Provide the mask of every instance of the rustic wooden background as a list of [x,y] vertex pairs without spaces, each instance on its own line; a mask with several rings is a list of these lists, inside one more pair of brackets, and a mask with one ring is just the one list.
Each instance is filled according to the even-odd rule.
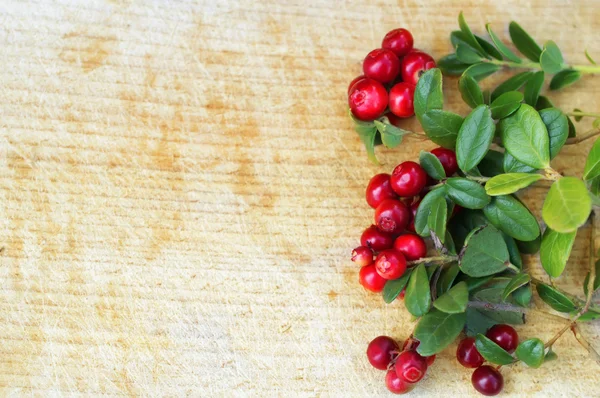
[[[0,12],[0,396],[116,395],[145,396],[386,396],[382,373],[371,369],[364,355],[367,342],[380,333],[404,339],[415,325],[399,303],[386,306],[378,296],[365,293],[357,282],[357,270],[348,256],[373,214],[362,198],[367,179],[433,146],[410,138],[401,149],[380,152],[383,167],[370,165],[346,115],[345,93],[348,82],[359,73],[361,60],[391,28],[406,27],[414,33],[416,45],[438,58],[450,50],[449,36],[461,8],[474,30],[482,34],[488,20],[506,38],[508,21],[515,18],[540,41],[552,38],[561,46],[568,61],[583,63],[585,47],[600,59],[600,3],[596,1],[426,1],[268,1],[2,0]],[[599,367],[569,333],[555,346],[560,359],[534,371],[519,365],[505,371],[506,395],[597,396],[600,392]],[[457,365],[452,347],[443,352],[413,396],[471,395],[470,372]],[[551,97],[566,109],[599,110],[600,77],[591,77]],[[579,295],[586,266],[589,228],[581,230],[569,269],[557,283]],[[549,338],[564,324],[550,315],[531,315],[529,324],[519,329],[523,337]],[[573,175],[581,172],[590,144],[565,149],[555,167]],[[459,112],[467,111],[457,98],[454,79],[445,79],[448,107]],[[600,325],[583,329],[590,342],[600,349]],[[524,196],[538,210],[543,189],[530,189]],[[530,267],[541,276],[535,257]]]

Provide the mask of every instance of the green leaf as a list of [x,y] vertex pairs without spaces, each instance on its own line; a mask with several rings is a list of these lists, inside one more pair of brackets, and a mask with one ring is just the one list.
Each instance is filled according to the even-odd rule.
[[405,305],[409,313],[417,317],[425,315],[430,310],[431,300],[430,287],[427,272],[424,264],[420,264],[412,272],[406,287],[405,301]]
[[377,129],[373,123],[366,123],[362,122],[357,124],[355,119],[355,130],[358,134],[364,145],[367,152],[367,156],[372,163],[379,165],[379,162],[376,157],[374,149],[375,145],[375,141]]
[[563,88],[572,84],[579,80],[581,77],[581,73],[575,70],[569,69],[564,69],[555,75],[552,79],[550,83],[550,90],[557,90]]
[[460,271],[459,267],[457,263],[452,263],[451,265],[446,267],[442,272],[438,280],[437,287],[437,293],[442,294],[448,291],[451,287],[458,274]]
[[482,175],[488,177],[492,177],[504,173],[503,164],[504,154],[500,152],[493,150],[489,150],[480,163],[479,162],[478,168]]
[[[495,277],[483,287],[471,292],[472,300],[477,301],[498,304],[504,303],[502,296],[504,290],[510,281],[510,278],[500,277]],[[478,309],[481,313],[494,320],[494,324],[498,323],[513,324],[517,325],[524,323],[525,317],[523,313],[515,312],[511,310],[506,311],[497,309]],[[513,295],[505,301],[510,304],[519,304],[515,299]]]
[[458,164],[461,170],[467,172],[474,168],[483,158],[488,151],[494,137],[495,125],[489,107],[485,105],[481,105],[477,107],[466,117],[459,130],[456,145],[456,154]]
[[516,159],[506,151],[504,154],[503,166],[506,173],[513,173],[517,172],[530,173],[535,172],[537,169],[524,164]]
[[474,51],[478,53],[481,51],[475,49],[470,43],[469,45],[469,40],[467,36],[461,31],[459,30],[455,30],[457,31],[452,31],[450,35],[450,40],[455,51],[458,47],[460,45],[464,46],[469,47]]
[[510,61],[517,63],[521,63],[522,62],[520,58],[502,42],[498,36],[492,31],[490,24],[486,24],[486,28],[492,40],[496,47],[503,56]]
[[474,35],[477,41],[484,50],[487,55],[498,60],[503,60],[503,56],[502,55],[496,47],[483,38],[477,35]]
[[549,74],[553,74],[558,73],[562,69],[564,60],[561,52],[555,42],[551,41],[547,41],[545,44],[539,60],[542,70]]
[[569,258],[576,236],[577,230],[567,233],[560,233],[547,228],[543,235],[540,251],[540,260],[545,271],[552,277],[557,278],[562,274]]
[[515,303],[523,307],[529,307],[532,299],[532,292],[531,285],[525,285],[513,292],[512,297]]
[[513,238],[523,241],[532,241],[540,235],[539,225],[536,218],[531,213],[521,202],[512,196],[503,195],[494,197],[489,205],[483,209],[484,213],[490,222],[494,226]]
[[423,114],[420,122],[421,122],[422,127],[429,139],[440,146],[450,149],[454,149],[459,131],[463,122],[463,118],[457,114],[437,109],[433,109]]
[[445,185],[434,189],[426,194],[423,198],[419,205],[416,213],[414,222],[415,230],[419,235],[424,236],[429,236],[428,220],[432,205],[437,199],[441,197],[445,197],[446,193],[446,189]]
[[492,226],[488,225],[474,232],[467,240],[461,256],[459,262],[460,267],[462,272],[470,276],[479,277],[495,274],[506,270],[509,260],[509,253],[500,233],[497,229]]
[[545,126],[538,112],[532,107],[526,104],[522,104],[520,108],[510,116],[500,121],[498,127],[504,145],[506,149],[512,156],[526,165],[540,169],[544,169],[549,167],[549,137]]
[[515,275],[506,286],[503,292],[502,297],[503,300],[506,300],[514,291],[530,282],[531,278],[528,273],[521,273]]
[[[575,121],[578,122],[582,120],[583,118],[584,117],[580,115],[578,116],[574,116]],[[582,110],[577,108],[575,108],[574,107],[573,112],[582,112]]]
[[404,135],[412,133],[410,131],[404,130],[397,127],[389,123],[384,123],[378,120],[374,120],[373,122],[378,131],[380,132],[383,144],[389,148],[393,148],[399,145],[402,141]]
[[469,293],[465,282],[460,282],[453,287],[447,292],[443,294],[437,299],[434,301],[433,306],[441,311],[452,314],[465,312],[467,307]]
[[494,342],[482,334],[481,333],[477,335],[475,344],[477,349],[481,355],[484,359],[495,364],[503,365],[507,365],[513,362],[514,358],[506,351]]
[[535,106],[539,97],[540,92],[544,82],[544,71],[538,71],[529,79],[525,85],[524,94],[525,103],[529,104],[533,107]]
[[446,179],[446,187],[448,196],[457,204],[468,209],[480,209],[486,206],[490,201],[490,197],[485,193],[485,189],[477,182],[463,178],[456,177]]
[[446,177],[444,169],[439,159],[434,155],[430,152],[420,151],[419,162],[421,166],[427,173],[431,177],[436,180],[440,180]]
[[574,231],[586,222],[591,210],[592,203],[585,184],[580,180],[574,177],[563,177],[552,184],[545,199],[542,210],[542,216],[548,227],[558,232],[565,233]]
[[502,83],[492,92],[491,97],[492,101],[499,97],[501,95],[508,92],[513,91],[517,91],[533,76],[533,72],[526,71],[517,74],[511,77]]
[[463,75],[459,80],[459,89],[461,93],[462,98],[471,108],[475,108],[479,105],[484,105],[483,94],[476,80],[468,75]]
[[539,46],[523,28],[519,24],[514,21],[512,21],[509,26],[509,33],[512,40],[515,46],[521,53],[534,62],[539,62],[542,50]]
[[583,180],[590,180],[600,176],[600,139],[597,139],[594,143],[589,153],[587,158],[583,176]]
[[554,108],[550,108],[539,111],[539,114],[548,132],[549,138],[550,159],[556,157],[566,142],[569,133],[569,129],[567,117],[560,109]]
[[568,137],[571,138],[576,137],[576,129],[571,119],[572,118],[567,118],[569,125],[569,133]]
[[[599,312],[592,310],[588,310],[587,312],[583,314],[578,318],[578,322],[594,321],[595,320],[600,319],[600,312]],[[577,311],[574,311],[576,312],[571,315],[576,315]]]
[[488,180],[485,186],[486,193],[491,196],[505,195],[513,193],[528,186],[541,179],[543,177],[539,174],[517,173],[508,173],[499,175]]
[[490,109],[492,113],[492,118],[498,120],[509,116],[517,110],[518,110],[524,98],[523,94],[517,91],[508,91],[499,96],[491,102]]
[[576,304],[567,296],[561,292],[549,285],[541,283],[536,284],[536,289],[541,299],[553,309],[559,312],[571,312],[577,309]]
[[[594,291],[600,288],[600,260],[599,260],[595,262],[596,276],[594,280],[593,287]],[[588,286],[590,275],[590,273],[588,272],[584,281],[583,285],[584,295],[587,296],[588,292]]]
[[520,343],[517,348],[515,352],[517,358],[522,361],[528,366],[534,368],[539,368],[544,361],[544,356],[545,350],[544,343],[538,338],[531,338]]
[[429,313],[422,317],[415,329],[414,336],[420,343],[417,349],[418,353],[424,356],[430,356],[438,353],[454,342],[464,327],[466,320],[466,313],[451,314],[445,313],[436,309],[432,309]]
[[482,61],[483,57],[480,55],[469,46],[463,44],[459,44],[456,49],[456,55],[459,61],[468,64],[474,64]]
[[554,106],[553,104],[548,97],[539,95],[541,96],[538,97],[538,101],[535,107],[537,111],[549,108],[553,108]]
[[510,236],[504,233],[502,233],[503,238],[509,252],[510,260],[511,263],[516,266],[520,269],[522,269],[523,264],[520,252],[515,240]]
[[526,241],[516,240],[516,243],[520,251],[521,252],[525,254],[530,254],[530,255],[538,253],[540,249],[541,243],[541,236],[538,236],[537,238],[531,241]]
[[403,276],[398,279],[394,280],[388,280],[385,285],[383,291],[383,298],[386,303],[390,303],[394,301],[406,286],[410,277],[412,270],[408,269]]
[[462,11],[461,11],[458,18],[459,26],[464,35],[466,42],[472,47],[483,54],[485,54],[485,51],[476,39],[465,20]]
[[444,243],[446,235],[447,213],[447,205],[446,201],[444,197],[438,197],[431,205],[430,212],[428,218],[428,225],[430,232],[433,232],[442,243]]
[[479,81],[489,76],[503,68],[499,65],[493,64],[486,62],[481,63],[473,64],[466,69],[463,73],[472,77],[476,80]]
[[446,228],[445,236],[444,245],[446,249],[447,249],[449,254],[454,255],[458,254],[457,253],[455,244],[451,233]]
[[446,55],[437,61],[437,67],[441,70],[443,74],[448,75],[457,76],[462,74],[470,65],[460,62],[454,53]]
[[588,52],[587,48],[584,53],[587,59],[591,64],[596,65],[596,63],[593,59]]
[[415,114],[420,121],[425,113],[432,110],[441,110],[443,106],[442,75],[440,70],[436,68],[433,68],[426,71],[419,79],[416,86],[414,94],[414,108]]

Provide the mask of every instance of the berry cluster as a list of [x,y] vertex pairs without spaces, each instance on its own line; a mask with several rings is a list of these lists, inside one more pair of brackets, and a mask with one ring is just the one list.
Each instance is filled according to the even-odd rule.
[[403,394],[412,390],[417,382],[418,382],[424,377],[429,366],[433,364],[435,360],[435,355],[424,357],[415,351],[420,342],[412,338],[408,338],[404,343],[401,352],[397,342],[389,336],[378,336],[370,342],[367,348],[367,357],[372,366],[380,370],[387,370],[385,381],[388,390],[396,394]]
[[[359,281],[364,288],[373,292],[381,292],[387,280],[400,279],[407,269],[407,263],[425,257],[427,253],[427,246],[423,238],[414,233],[414,217],[420,203],[420,196],[426,193],[427,187],[435,183],[418,163],[406,161],[396,166],[391,175],[384,173],[375,175],[369,182],[366,191],[366,200],[370,207],[375,209],[374,224],[366,229],[361,236],[361,245],[352,251],[352,261],[362,267],[359,273]],[[456,172],[458,168],[454,151],[442,148],[436,148],[430,152],[439,159],[448,177]]]
[[[497,368],[487,365],[483,365],[484,359],[476,347],[476,340],[471,337],[467,337],[460,342],[457,349],[456,356],[460,364],[467,368],[476,368],[471,379],[473,387],[479,392],[484,395],[491,396],[496,395],[501,392],[504,384],[503,377]],[[510,353],[514,352],[517,347],[519,342],[519,338],[515,329],[509,325],[503,324],[497,324],[489,329],[485,336],[506,351]]]
[[408,30],[400,28],[388,32],[382,42],[382,47],[371,51],[363,61],[363,75],[356,77],[350,84],[348,90],[348,103],[353,114],[358,120],[369,121],[379,118],[389,107],[389,112],[386,116],[392,120],[396,118],[406,118],[414,115],[413,99],[416,83],[423,72],[436,66],[434,59],[424,52],[413,48],[413,37]]

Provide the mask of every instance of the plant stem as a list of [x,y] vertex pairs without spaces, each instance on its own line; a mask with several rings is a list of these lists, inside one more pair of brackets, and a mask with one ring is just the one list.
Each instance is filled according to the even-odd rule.
[[592,299],[594,292],[593,288],[596,276],[595,257],[595,224],[596,216],[593,210],[590,215],[591,226],[590,241],[589,265],[590,269],[587,289],[587,295],[585,305],[574,319],[573,321],[577,320],[581,316],[587,312],[591,305]]
[[567,112],[566,115],[569,116],[574,116],[589,117],[600,118],[600,114],[598,113],[592,113],[580,111],[573,111],[571,112]]
[[407,264],[408,266],[416,265],[424,263],[447,263],[458,260],[458,256],[448,255],[441,255],[439,256],[428,257],[417,259],[419,260],[408,261]]
[[[542,70],[541,65],[535,62],[527,62],[517,63],[509,61],[503,61],[494,59],[490,60],[485,60],[485,59],[481,61],[497,65],[504,66],[515,69],[529,69]],[[583,74],[595,74],[600,73],[600,65],[565,65],[563,69],[570,69],[578,71]]]
[[550,167],[547,168],[542,171],[545,172],[543,173],[544,179],[551,181],[556,181],[561,178],[562,178],[562,175],[557,171]]
[[571,328],[571,326],[575,324],[575,322],[574,321],[569,323],[558,332],[548,341],[544,344],[545,349],[546,348],[550,348],[565,332]]
[[584,134],[583,135],[571,138],[568,138],[565,144],[568,145],[572,145],[580,143],[590,138],[600,135],[600,127],[596,128],[595,128],[588,131]]

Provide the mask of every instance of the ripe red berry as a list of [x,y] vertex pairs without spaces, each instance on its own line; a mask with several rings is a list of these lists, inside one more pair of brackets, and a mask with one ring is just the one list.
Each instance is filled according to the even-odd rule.
[[[405,340],[402,347],[402,351],[411,350],[415,350],[419,347],[420,341],[409,337],[409,338]],[[428,367],[432,365],[436,359],[436,355],[426,356],[425,358],[427,362]],[[404,293],[405,289],[403,289]]]
[[361,238],[361,245],[366,246],[377,252],[393,247],[393,241],[394,243],[393,235],[390,233],[384,232],[378,229],[375,225],[371,225],[362,233]]
[[403,254],[405,258],[409,261],[417,260],[421,258],[426,257],[427,253],[427,247],[425,241],[420,236],[413,234],[405,234],[400,236],[395,240],[394,245],[394,249],[395,249]]
[[376,80],[382,83],[388,83],[393,81],[398,76],[400,69],[400,62],[398,58],[391,50],[383,49],[374,49],[365,58],[363,62],[363,72],[366,77]]
[[423,168],[418,164],[412,161],[405,161],[396,166],[393,171],[390,179],[392,188],[400,197],[410,197],[419,194],[426,185],[427,181],[427,175]]
[[389,107],[391,112],[398,117],[405,118],[410,117],[414,115],[414,105],[413,100],[414,96],[415,86],[404,82],[400,82],[392,87],[389,93]]
[[414,223],[419,204],[420,204],[421,200],[422,199],[419,199],[411,204],[409,209],[411,213],[411,220],[408,225],[407,230],[414,233],[415,231],[416,233]]
[[404,394],[411,391],[415,386],[415,384],[407,382],[400,378],[394,370],[389,370],[386,374],[385,380],[386,386],[391,393],[398,394]]
[[375,211],[375,222],[378,228],[383,231],[394,234],[398,234],[404,231],[410,220],[410,213],[408,207],[401,201],[394,199],[386,199],[379,204]]
[[390,183],[390,175],[385,173],[381,173],[376,175],[372,177],[367,186],[366,191],[366,200],[370,207],[375,208],[385,199],[393,199],[397,197],[396,193],[392,189]]
[[403,351],[396,360],[395,369],[399,377],[410,383],[415,383],[421,380],[424,376],[427,370],[427,360],[415,351],[410,350],[408,351]]
[[348,95],[350,94],[354,85],[354,84],[363,79],[365,79],[365,76],[363,75],[359,75],[361,76],[358,76],[351,81],[348,87]]
[[390,337],[386,336],[378,336],[369,343],[366,353],[369,361],[374,368],[382,370],[386,370],[394,358],[395,352],[399,352],[399,347],[396,341]]
[[435,67],[436,65],[434,59],[429,55],[420,51],[410,51],[403,59],[401,65],[401,73],[403,81],[410,84],[416,85],[421,75],[427,70]]
[[377,271],[380,276],[388,280],[392,280],[400,278],[406,270],[406,259],[401,253],[393,249],[390,249],[380,252],[375,261],[375,266]]
[[376,119],[383,114],[388,105],[388,94],[384,86],[379,82],[372,79],[365,78],[365,79],[360,80],[354,84],[348,97],[349,106],[354,116],[361,120],[368,121]]
[[436,356],[437,355],[426,356],[425,358],[427,362],[428,367],[429,367],[435,362]]
[[488,365],[478,367],[473,373],[471,380],[474,388],[483,395],[492,396],[499,394],[502,389],[504,384],[503,377],[499,371]]
[[465,367],[470,368],[476,368],[482,365],[485,359],[481,355],[475,345],[475,339],[471,337],[467,337],[460,342],[457,348],[456,356],[459,363]]
[[503,324],[499,324],[492,327],[487,331],[486,335],[489,339],[493,341],[505,350],[509,352],[513,352],[517,348],[519,340],[518,335],[515,329],[509,325]]
[[382,42],[382,48],[388,49],[392,51],[400,58],[404,56],[412,50],[413,46],[413,36],[408,30],[401,28],[390,31],[386,34]]
[[440,161],[445,171],[447,177],[451,176],[458,171],[458,167],[456,155],[454,151],[441,147],[439,147],[432,150],[431,149],[431,153],[435,155]]
[[384,287],[387,280],[381,277],[377,272],[374,264],[370,264],[362,267],[359,272],[359,281],[362,286],[367,290],[376,293],[378,293],[382,291]]
[[363,246],[359,246],[352,251],[352,255],[351,260],[361,267],[373,263],[373,251],[369,247]]
[[406,292],[406,288],[403,288],[399,295],[398,296],[399,299],[404,300]]

